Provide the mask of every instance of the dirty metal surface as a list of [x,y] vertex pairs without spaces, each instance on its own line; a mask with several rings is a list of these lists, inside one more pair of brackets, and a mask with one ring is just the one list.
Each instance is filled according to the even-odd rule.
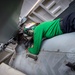
[[39,60],[35,61],[31,58],[26,58],[26,54],[25,49],[23,44],[21,45],[16,49],[21,50],[22,50],[21,52],[16,54],[16,56],[15,61],[14,59],[10,65],[15,68],[23,72],[24,73],[26,73],[28,75],[75,75],[75,71],[73,71],[68,67],[66,65],[67,62],[73,62],[71,63],[75,62],[75,32],[73,33],[71,33],[58,36],[51,39],[49,39],[43,42],[41,49],[41,51],[39,55],[38,54],[38,59]]

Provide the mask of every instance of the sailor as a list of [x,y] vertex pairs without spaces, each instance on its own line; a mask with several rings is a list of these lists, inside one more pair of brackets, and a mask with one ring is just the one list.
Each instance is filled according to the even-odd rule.
[[[32,32],[30,33],[33,34],[33,47],[29,48],[28,47],[28,52],[32,54],[37,55],[39,54],[42,42],[43,37],[44,38],[48,39],[56,36],[59,35],[66,33],[75,32],[75,12],[73,12],[71,13],[64,18],[62,19],[58,18],[60,19],[56,19],[52,21],[48,21],[40,23],[40,24],[34,27],[32,27],[33,29],[32,30],[34,31],[29,31],[28,33]],[[26,32],[26,28],[25,27],[24,32]]]

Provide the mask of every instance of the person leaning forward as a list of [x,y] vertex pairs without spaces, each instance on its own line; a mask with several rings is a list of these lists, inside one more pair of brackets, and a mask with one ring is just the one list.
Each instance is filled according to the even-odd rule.
[[[33,47],[29,48],[28,47],[28,52],[35,55],[38,55],[40,51],[42,40],[43,38],[47,38],[48,39],[53,37],[59,35],[67,33],[74,32],[75,30],[75,12],[73,12],[71,13],[61,20],[60,18],[58,19],[56,19],[52,21],[48,21],[40,23],[37,27],[36,25],[33,31]],[[24,31],[25,33],[25,28]]]

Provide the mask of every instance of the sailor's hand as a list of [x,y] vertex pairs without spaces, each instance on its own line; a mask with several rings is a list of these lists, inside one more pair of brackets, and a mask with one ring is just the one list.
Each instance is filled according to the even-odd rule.
[[31,54],[32,53],[28,52],[28,48],[26,51],[26,57],[29,57],[35,60],[35,62],[38,58],[37,55]]

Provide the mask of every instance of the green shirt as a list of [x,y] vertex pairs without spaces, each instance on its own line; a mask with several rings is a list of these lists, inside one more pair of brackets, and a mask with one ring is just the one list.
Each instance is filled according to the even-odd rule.
[[42,41],[42,38],[51,38],[55,36],[59,35],[63,33],[60,28],[60,19],[56,19],[56,20],[44,22],[40,24],[35,28],[34,33],[34,37],[33,35],[34,39],[33,37],[34,41],[33,46],[32,48],[28,48],[28,51],[31,53],[36,55],[39,54]]

